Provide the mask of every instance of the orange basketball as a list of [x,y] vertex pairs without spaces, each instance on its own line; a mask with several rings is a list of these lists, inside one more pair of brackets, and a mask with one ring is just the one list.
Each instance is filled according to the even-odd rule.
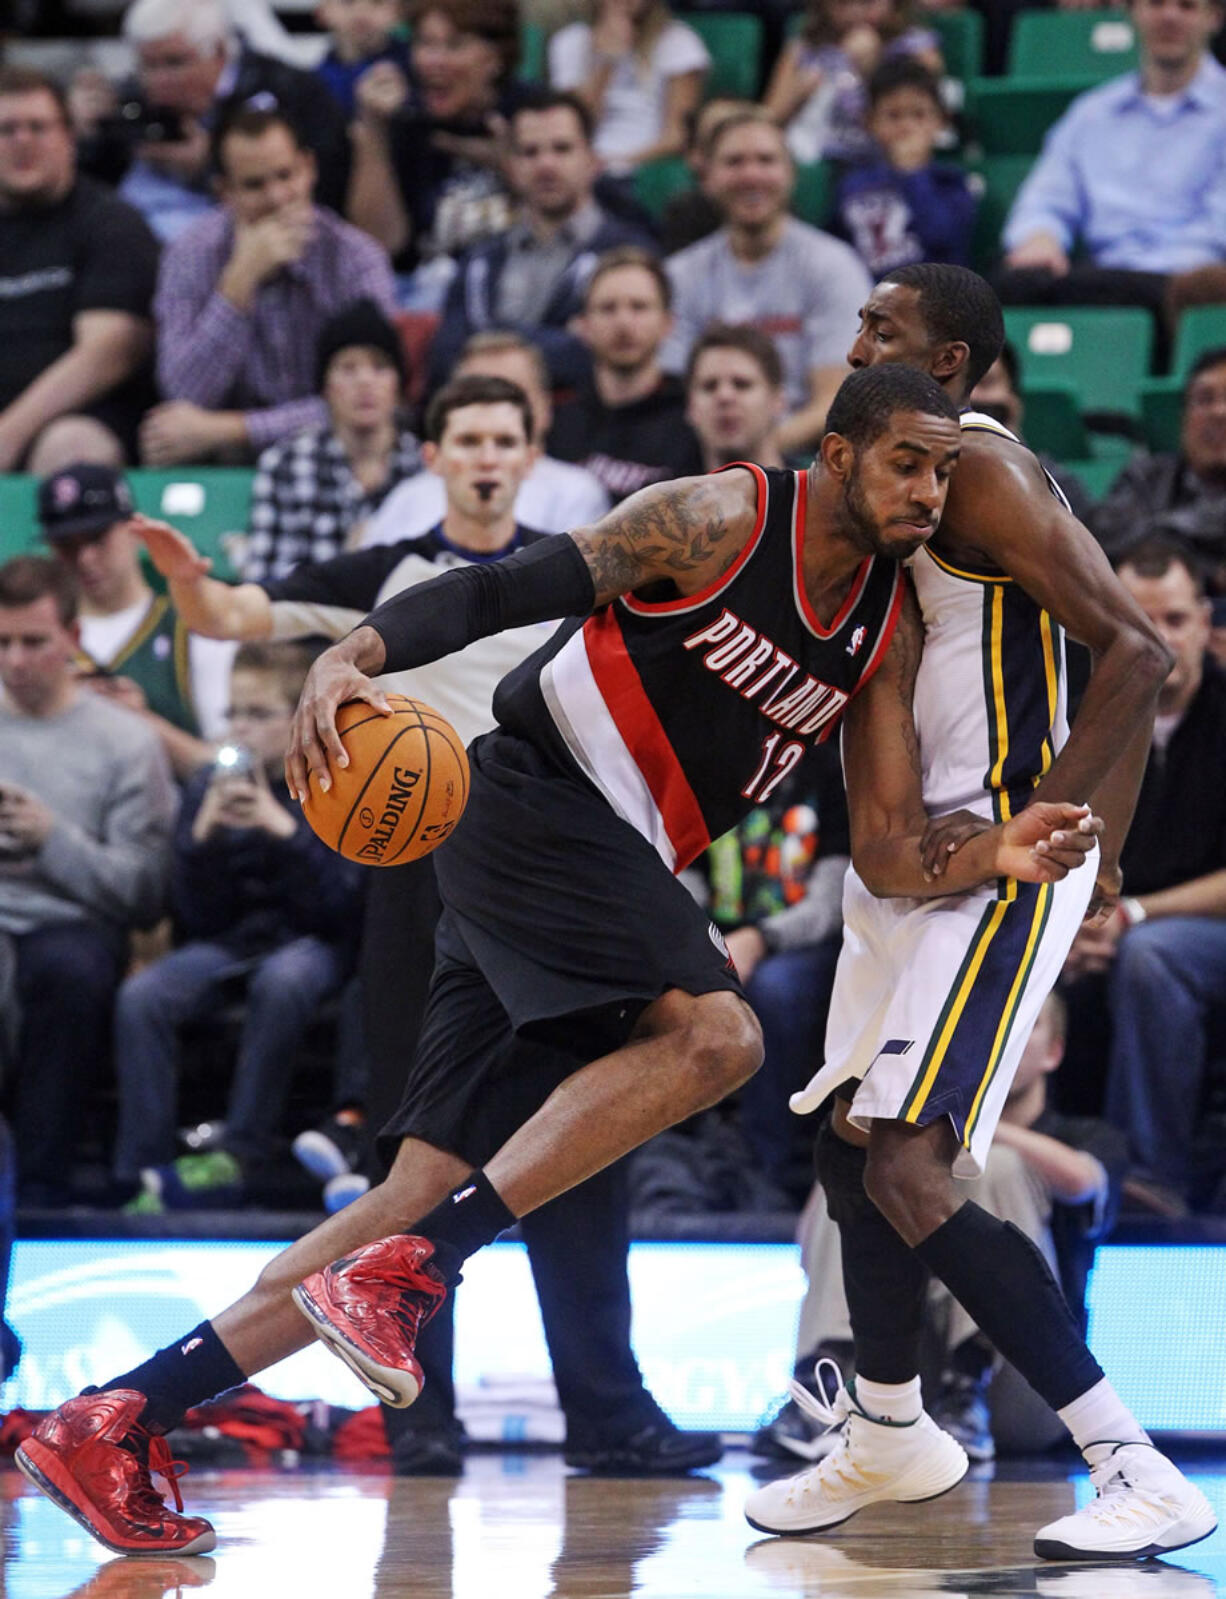
[[429,854],[450,835],[463,813],[468,798],[469,768],[463,744],[451,724],[427,704],[398,694],[387,695],[393,714],[384,716],[363,701],[349,701],[339,707],[335,724],[350,761],[348,768],[332,767],[332,787],[323,793],[312,776],[303,810],[310,826],[324,842],[350,860],[377,867],[403,864]]

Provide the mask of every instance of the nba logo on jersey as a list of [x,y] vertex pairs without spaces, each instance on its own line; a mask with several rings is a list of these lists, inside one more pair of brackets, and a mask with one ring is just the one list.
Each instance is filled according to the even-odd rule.
[[858,654],[865,641],[867,635],[865,626],[858,626],[854,629],[846,649],[847,656],[854,658]]

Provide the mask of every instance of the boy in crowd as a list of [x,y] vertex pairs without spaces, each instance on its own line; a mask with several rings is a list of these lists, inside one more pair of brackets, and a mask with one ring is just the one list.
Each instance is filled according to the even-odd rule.
[[[359,915],[360,869],[343,860],[317,838],[284,787],[283,768],[294,707],[311,658],[304,646],[248,644],[238,650],[231,679],[230,738],[211,767],[195,776],[185,793],[174,841],[171,899],[181,943],[175,950],[123,983],[116,1002],[115,1047],[119,1089],[119,1122],[114,1167],[120,1185],[142,1184],[141,1211],[190,1208],[206,1196],[241,1189],[246,1169],[271,1154],[281,1124],[299,1042],[323,1000],[338,990],[348,972],[343,944]],[[246,1005],[223,1136],[217,1149],[172,1161],[175,1140],[178,1033],[185,1024],[208,1014],[237,986],[245,987]]]
[[350,120],[356,115],[356,84],[366,71],[379,63],[390,63],[407,75],[409,71],[409,45],[396,31],[401,20],[399,0],[323,0],[315,9],[316,22],[330,35],[331,45],[316,71]]
[[966,174],[955,165],[934,163],[934,151],[947,122],[937,79],[914,58],[902,56],[886,59],[869,80],[867,126],[880,151],[874,159],[850,169],[839,181],[836,202],[838,225],[875,277],[914,262],[929,261],[969,266],[977,201]]
[[167,596],[153,592],[141,567],[138,542],[131,526],[136,507],[126,479],[113,467],[77,462],[43,480],[38,487],[38,518],[42,535],[57,561],[74,576],[79,592],[78,620],[83,681],[94,690],[144,717],[160,740],[177,779],[182,782],[213,757],[212,740],[224,731],[226,697],[234,646],[188,632]]

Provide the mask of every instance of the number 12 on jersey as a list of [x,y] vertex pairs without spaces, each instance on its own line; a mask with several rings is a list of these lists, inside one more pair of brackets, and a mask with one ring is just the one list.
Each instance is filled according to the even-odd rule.
[[763,745],[761,761],[750,780],[741,790],[742,796],[756,803],[764,803],[789,773],[793,771],[805,753],[805,744],[794,741],[781,744],[782,734],[775,732],[766,738]]

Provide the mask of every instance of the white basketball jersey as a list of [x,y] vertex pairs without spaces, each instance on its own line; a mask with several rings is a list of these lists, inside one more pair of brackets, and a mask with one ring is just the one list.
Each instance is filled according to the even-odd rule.
[[[1067,737],[1066,678],[1063,630],[1014,580],[997,569],[961,567],[926,546],[913,557],[910,568],[923,616],[925,641],[915,689],[914,713],[922,756],[923,793],[926,810],[933,817],[962,807],[999,821],[1013,815],[1048,768]],[[964,431],[992,432],[1019,443],[1010,431],[986,415],[965,411],[960,420]],[[1064,495],[1049,477],[1049,487],[1064,505]]]

